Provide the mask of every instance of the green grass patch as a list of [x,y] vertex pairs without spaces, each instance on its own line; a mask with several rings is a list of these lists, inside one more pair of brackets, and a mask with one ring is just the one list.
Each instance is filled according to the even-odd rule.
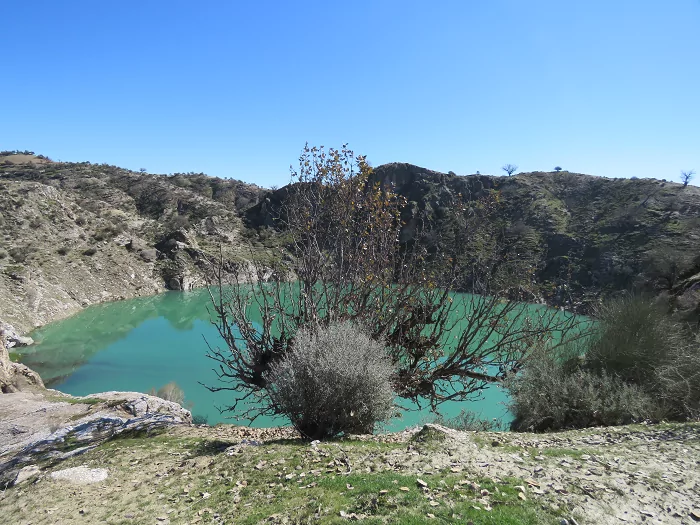
[[294,440],[271,442],[258,446],[242,446],[235,441],[177,437],[165,434],[149,438],[123,439],[105,444],[92,454],[96,464],[118,460],[126,478],[131,478],[139,468],[152,468],[169,456],[178,458],[173,465],[161,469],[168,474],[157,493],[174,508],[178,509],[177,520],[202,516],[202,523],[212,523],[219,520],[244,524],[269,523],[322,523],[337,524],[355,521],[371,524],[400,523],[414,524],[431,523],[534,524],[553,520],[559,515],[551,510],[543,510],[542,505],[528,496],[522,501],[515,486],[525,484],[519,479],[492,480],[444,471],[420,476],[391,470],[390,461],[397,450],[405,450],[406,444],[341,440],[322,443],[316,447]]
[[103,399],[91,397],[89,398],[82,398],[66,397],[55,395],[46,396],[46,400],[52,402],[59,402],[71,404],[76,404],[93,405],[105,402],[105,400]]

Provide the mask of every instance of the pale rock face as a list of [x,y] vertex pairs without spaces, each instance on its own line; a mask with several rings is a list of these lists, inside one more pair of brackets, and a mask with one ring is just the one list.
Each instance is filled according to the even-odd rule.
[[19,471],[13,485],[19,485],[31,479],[31,478],[40,474],[40,468],[34,465],[24,467]]
[[[18,478],[25,481],[40,473],[30,467],[50,459],[54,463],[80,454],[122,433],[156,432],[174,425],[192,423],[191,413],[176,403],[137,392],[105,392],[82,398],[76,398],[54,390],[21,391],[0,396],[0,487],[17,482]],[[50,477],[54,480],[77,483],[102,481],[107,473],[86,469],[80,472],[69,468],[69,473],[55,472]],[[69,448],[64,447],[66,443],[72,444]]]
[[32,337],[22,336],[10,325],[1,321],[0,322],[0,339],[5,341],[6,347],[8,348],[28,346],[34,343]]

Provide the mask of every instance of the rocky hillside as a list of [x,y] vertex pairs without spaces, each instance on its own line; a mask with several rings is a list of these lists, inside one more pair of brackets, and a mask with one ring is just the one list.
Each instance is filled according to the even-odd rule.
[[[21,332],[72,313],[89,304],[156,293],[168,289],[187,289],[203,284],[200,271],[206,259],[216,254],[222,242],[229,260],[244,261],[251,247],[265,257],[276,243],[271,213],[287,188],[271,192],[243,182],[194,174],[156,175],[89,163],[59,163],[30,154],[0,154],[0,319]],[[511,177],[443,174],[408,164],[394,163],[375,168],[376,178],[391,183],[409,202],[407,213],[418,210],[437,217],[457,194],[473,200],[494,189],[500,192],[506,238],[544,256],[539,276],[542,300],[583,310],[603,296],[630,289],[647,290],[670,297],[674,306],[691,320],[700,315],[700,188],[654,179],[610,179],[566,172],[519,174]],[[557,285],[564,277],[570,288],[565,295]],[[573,293],[574,305],[565,301]]]
[[[410,214],[419,209],[430,217],[441,217],[459,193],[465,199],[479,199],[492,189],[500,192],[506,239],[529,251],[536,250],[545,260],[538,274],[542,298],[549,303],[570,307],[554,284],[565,281],[573,294],[576,306],[583,311],[600,298],[624,290],[643,290],[672,296],[675,307],[696,319],[700,302],[700,188],[654,179],[613,179],[566,172],[537,172],[506,176],[444,174],[409,164],[393,163],[377,167],[373,172],[377,180],[393,183],[395,190],[408,200],[407,229],[411,228]],[[282,188],[245,212],[250,225],[259,228],[270,226],[272,211],[287,190]],[[410,231],[403,236],[410,239]]]
[[436,212],[450,196],[460,193],[468,199],[480,198],[487,190],[498,190],[501,196],[507,236],[510,240],[526,246],[540,245],[545,262],[539,274],[543,297],[550,303],[557,303],[556,292],[547,285],[565,278],[580,304],[624,290],[645,290],[675,295],[676,307],[691,314],[700,302],[700,237],[700,188],[654,179],[611,179],[567,172],[538,172],[519,174],[512,177],[442,174],[411,165],[394,163],[378,167],[374,173],[380,179],[393,182],[397,191],[409,200],[409,205]]
[[242,243],[239,213],[257,202],[263,193],[263,189],[239,181],[214,178],[199,174],[154,175],[88,163],[59,163],[34,155],[0,155],[0,319],[21,332],[70,314],[89,304],[156,293],[168,289],[187,289],[202,284],[197,269],[209,255],[217,254],[219,243],[225,244],[227,257],[235,258]]

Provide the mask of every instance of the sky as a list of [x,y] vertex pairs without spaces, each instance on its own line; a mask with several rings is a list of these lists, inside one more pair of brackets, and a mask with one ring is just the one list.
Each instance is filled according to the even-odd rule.
[[67,1],[3,0],[0,4],[0,150],[28,149],[57,160],[102,162],[153,173],[200,172],[268,186],[285,185],[305,143],[339,148],[345,142],[376,166],[390,162],[407,162],[442,172],[501,174],[504,163],[516,164],[519,172],[552,170],[557,165],[570,171],[610,177],[649,177],[679,181],[681,170],[700,169],[700,0],[530,0],[463,0],[241,1],[173,0]]

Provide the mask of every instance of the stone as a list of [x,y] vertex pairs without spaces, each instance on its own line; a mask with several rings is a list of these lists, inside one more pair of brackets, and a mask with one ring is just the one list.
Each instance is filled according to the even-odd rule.
[[85,466],[79,466],[52,472],[50,475],[51,479],[58,481],[65,481],[76,484],[89,484],[98,483],[106,480],[109,474],[107,469],[103,468],[91,469]]
[[142,260],[146,262],[155,262],[158,257],[158,251],[154,248],[149,249],[140,250],[139,255]]
[[14,481],[14,485],[18,485],[23,483],[27,481],[33,477],[39,475],[41,471],[40,468],[34,465],[24,467],[18,472],[17,476]]
[[3,327],[0,331],[0,393],[12,393],[33,388],[42,390],[45,388],[43,382],[37,373],[30,369],[26,365],[12,362],[9,357],[9,353],[4,343],[5,333]]
[[0,321],[0,340],[4,341],[7,348],[21,347],[33,345],[34,341],[31,337],[23,336],[11,325]]

